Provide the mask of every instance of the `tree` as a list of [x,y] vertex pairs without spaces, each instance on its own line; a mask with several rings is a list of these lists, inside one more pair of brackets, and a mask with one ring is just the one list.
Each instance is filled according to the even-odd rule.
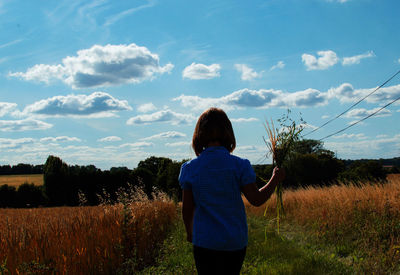
[[379,182],[386,181],[386,173],[383,167],[380,162],[375,160],[362,161],[358,160],[360,161],[355,161],[350,164],[348,168],[339,175],[339,179],[344,182],[349,182],[347,181],[356,182],[362,182],[366,181],[370,182],[374,182],[378,181]]
[[70,196],[71,191],[68,185],[69,175],[68,166],[58,157],[50,155],[47,159],[44,168],[44,189],[45,193],[49,200],[49,205],[64,205],[68,204],[68,199]]
[[286,164],[287,174],[287,178],[285,182],[285,186],[290,187],[298,187],[310,185],[327,185],[337,181],[337,178],[340,172],[344,170],[344,163],[335,157],[333,152],[325,149],[322,142],[318,140],[306,139],[295,141],[292,152],[290,153],[289,160]]
[[16,201],[17,194],[16,189],[14,186],[10,186],[6,184],[0,186],[0,206],[1,208],[8,207],[14,207],[18,206],[16,205],[17,199]]
[[18,207],[39,207],[37,206],[42,205],[45,203],[45,199],[43,195],[42,188],[41,186],[35,186],[34,184],[24,183],[18,187],[17,194]]

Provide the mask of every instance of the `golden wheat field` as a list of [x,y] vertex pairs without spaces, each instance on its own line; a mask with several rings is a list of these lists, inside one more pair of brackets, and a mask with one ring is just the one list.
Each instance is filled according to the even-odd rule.
[[29,175],[0,175],[0,185],[1,185],[8,184],[6,185],[17,187],[25,183],[33,184],[38,186],[43,185],[43,174],[33,174]]
[[[400,175],[389,175],[387,183],[361,183],[349,185],[336,185],[328,187],[311,187],[295,190],[286,190],[283,195],[285,215],[283,219],[286,223],[294,223],[303,227],[306,231],[311,232],[315,238],[325,240],[331,244],[339,246],[348,245],[359,250],[359,258],[352,261],[363,261],[364,268],[376,274],[387,274],[380,272],[400,267]],[[263,215],[266,209],[266,218],[272,221],[276,218],[276,199],[275,195],[261,207],[251,207],[247,205],[247,212],[257,215]]]
[[86,207],[69,207],[26,209],[0,209],[0,273],[23,274],[115,274],[118,268],[125,267],[133,271],[151,262],[158,246],[163,241],[169,228],[177,216],[176,206],[173,202],[165,200],[136,202],[125,206],[121,204],[104,206]]

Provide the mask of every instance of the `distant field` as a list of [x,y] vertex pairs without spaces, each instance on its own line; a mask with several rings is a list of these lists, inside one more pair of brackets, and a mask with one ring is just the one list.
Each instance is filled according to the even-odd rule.
[[389,181],[400,180],[400,174],[389,174],[388,173],[387,178]]
[[35,185],[43,185],[43,174],[32,174],[30,175],[0,175],[0,186],[6,184],[10,186],[14,186],[16,187],[22,185],[23,183],[27,183],[31,184],[32,183]]

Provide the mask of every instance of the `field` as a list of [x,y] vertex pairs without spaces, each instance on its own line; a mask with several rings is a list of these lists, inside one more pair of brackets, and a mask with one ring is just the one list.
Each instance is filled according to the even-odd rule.
[[30,175],[0,175],[0,186],[6,184],[10,186],[18,187],[19,186],[25,183],[33,184],[39,186],[39,185],[43,185],[43,174],[32,174]]
[[[190,244],[186,242],[183,224],[178,215],[181,208],[160,194],[155,201],[149,201],[140,196],[135,200],[128,203],[90,207],[70,207],[27,209],[0,209],[0,274],[176,274],[195,274],[195,268]],[[371,184],[343,185],[320,188],[311,187],[294,191],[286,190],[283,197],[286,215],[281,219],[279,235],[277,231],[276,216],[276,201],[274,196],[262,207],[252,207],[245,201],[248,216],[249,234],[249,245],[241,274],[398,274],[400,270],[400,176],[392,175],[386,184]]]
[[[280,234],[277,233],[276,214],[276,201],[273,196],[265,205],[258,207],[252,207],[246,202],[249,230],[249,243],[241,274],[400,274],[400,176],[390,176],[388,184],[370,184],[346,186],[334,186],[322,188],[308,188],[295,191],[285,191],[283,199],[286,216],[281,220],[280,229]],[[140,274],[195,274],[195,267],[190,244],[184,241],[184,229],[181,222],[176,225],[171,237],[167,238],[163,246],[163,252],[159,257],[155,265],[147,268]],[[267,206],[266,218],[263,216]]]
[[[282,222],[282,234],[295,239],[300,231],[301,238],[297,241],[311,243],[321,249],[325,249],[362,273],[386,274],[400,271],[400,175],[391,175],[387,184],[367,184],[334,186],[322,188],[309,188],[293,191],[286,191],[283,198],[285,209],[285,216]],[[266,216],[276,228],[276,201],[274,197],[260,208],[248,207],[248,212],[262,217],[267,207]]]
[[117,271],[122,274],[133,273],[147,265],[151,264],[159,247],[173,222],[177,218],[176,205],[172,202],[161,198],[154,202],[148,201],[139,201],[128,204],[107,205],[92,207],[69,207],[26,209],[0,209],[0,274],[115,274]]

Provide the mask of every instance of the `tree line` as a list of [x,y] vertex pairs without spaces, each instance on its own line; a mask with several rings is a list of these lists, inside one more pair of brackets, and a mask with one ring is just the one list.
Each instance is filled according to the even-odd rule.
[[[56,156],[49,156],[44,165],[40,166],[43,172],[44,182],[43,186],[35,186],[27,182],[17,188],[6,185],[0,186],[0,207],[26,207],[49,206],[76,206],[81,204],[90,205],[98,205],[106,195],[108,200],[116,201],[118,192],[140,187],[151,200],[154,189],[164,192],[177,201],[181,200],[181,191],[178,181],[181,164],[187,160],[176,161],[163,157],[152,156],[140,162],[136,168],[132,169],[125,167],[114,167],[109,170],[101,170],[92,165],[81,166],[77,165],[69,165]],[[311,185],[325,186],[342,182],[385,182],[387,171],[383,168],[382,161],[376,160],[344,161],[336,158],[333,152],[325,149],[322,142],[315,140],[301,140],[296,142],[288,160],[284,165],[286,170],[285,188],[292,188],[305,187]],[[257,178],[257,184],[263,185],[265,180],[269,179],[273,169],[272,165],[253,165]],[[400,169],[397,165],[391,169]]]
[[21,164],[13,165],[0,165],[0,175],[10,175],[29,174],[42,174],[43,172],[43,166],[45,165],[35,165],[20,163]]

